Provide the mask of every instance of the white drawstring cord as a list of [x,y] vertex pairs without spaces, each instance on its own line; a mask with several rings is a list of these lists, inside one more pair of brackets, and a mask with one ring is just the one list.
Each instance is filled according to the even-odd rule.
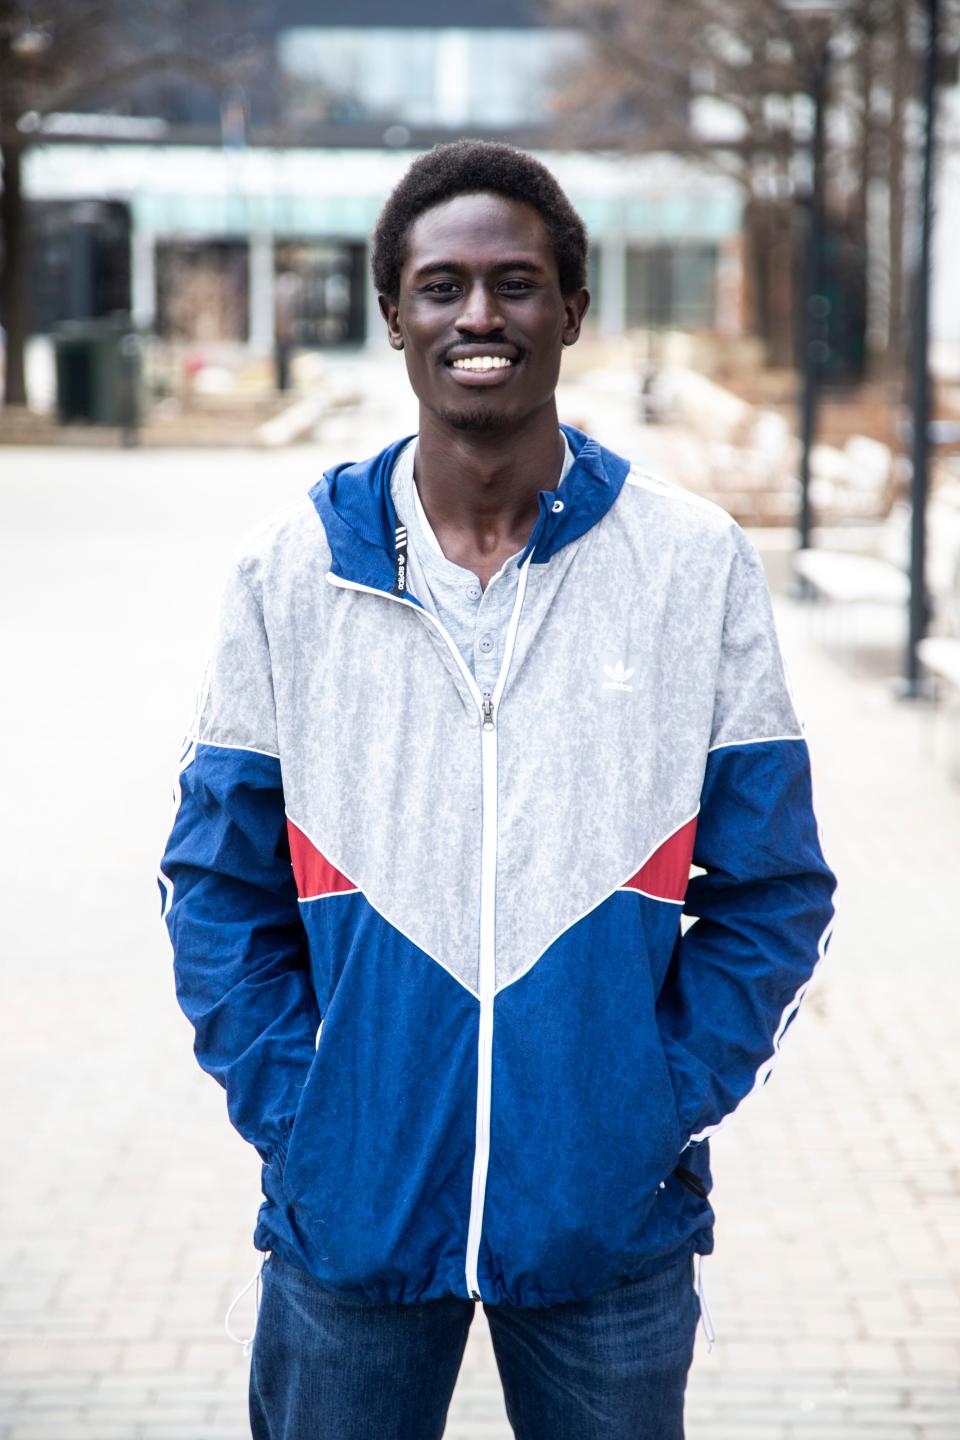
[[[242,1346],[245,1358],[249,1358],[255,1336],[257,1320],[259,1314],[262,1278],[262,1269],[269,1252],[261,1252],[258,1267],[250,1279],[232,1301],[224,1318],[224,1325],[227,1336],[233,1342]],[[234,1333],[231,1327],[231,1318],[236,1307],[253,1285],[256,1285],[254,1327],[249,1337],[243,1338]]]
[[717,1338],[706,1297],[703,1278],[703,1262],[705,1257],[701,1254],[697,1254],[697,1267],[696,1289],[700,1312],[700,1317],[708,1347],[708,1353],[712,1351]]

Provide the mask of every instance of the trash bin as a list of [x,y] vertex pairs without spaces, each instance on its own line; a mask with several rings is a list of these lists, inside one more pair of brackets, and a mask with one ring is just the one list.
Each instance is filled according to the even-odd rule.
[[54,331],[58,416],[61,423],[81,420],[91,423],[135,428],[139,423],[142,407],[142,343],[126,315],[104,319],[62,322]]

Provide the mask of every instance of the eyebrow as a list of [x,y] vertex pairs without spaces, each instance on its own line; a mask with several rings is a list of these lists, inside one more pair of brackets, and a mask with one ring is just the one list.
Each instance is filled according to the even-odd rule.
[[[454,260],[442,260],[421,266],[414,272],[413,279],[417,280],[442,272],[461,272],[465,267],[462,262]],[[529,259],[517,258],[495,263],[490,269],[497,272],[512,270],[517,270],[537,274],[545,273],[543,267],[535,261]]]

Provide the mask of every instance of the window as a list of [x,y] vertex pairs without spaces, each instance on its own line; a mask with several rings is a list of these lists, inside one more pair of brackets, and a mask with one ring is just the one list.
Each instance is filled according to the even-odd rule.
[[248,250],[245,242],[215,242],[169,241],[157,245],[157,334],[165,338],[195,342],[242,341],[248,337]]
[[578,54],[584,42],[575,32],[543,29],[467,29],[304,27],[283,31],[277,41],[288,123],[398,121],[416,125],[504,127],[547,119],[555,73]]

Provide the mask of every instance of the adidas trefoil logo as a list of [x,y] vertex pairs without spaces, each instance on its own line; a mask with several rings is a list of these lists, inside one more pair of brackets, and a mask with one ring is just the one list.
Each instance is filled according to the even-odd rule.
[[632,694],[632,687],[628,682],[634,673],[634,668],[626,668],[622,661],[617,661],[614,666],[604,665],[604,673],[608,677],[602,688],[606,690],[614,690]]

